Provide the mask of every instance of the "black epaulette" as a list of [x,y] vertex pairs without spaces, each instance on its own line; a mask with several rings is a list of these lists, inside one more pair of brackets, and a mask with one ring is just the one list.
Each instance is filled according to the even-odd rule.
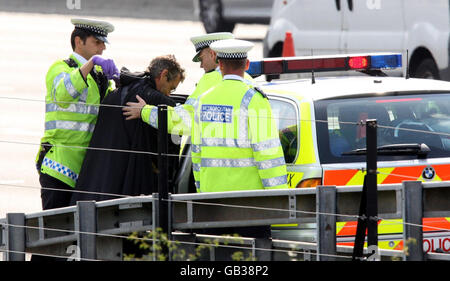
[[68,65],[68,66],[72,68],[77,67],[78,67],[78,64],[71,58],[69,58],[63,61]]
[[267,95],[258,87],[254,87],[255,90],[261,94],[264,98],[268,99]]

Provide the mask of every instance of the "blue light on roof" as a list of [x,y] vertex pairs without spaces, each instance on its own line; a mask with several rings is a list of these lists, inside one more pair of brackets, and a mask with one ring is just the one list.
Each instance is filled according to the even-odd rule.
[[249,75],[253,76],[257,76],[262,74],[262,68],[263,62],[261,61],[251,61],[249,67],[250,68],[246,71]]
[[[286,58],[282,57],[278,58],[270,58],[259,61],[251,61],[247,73],[254,77],[264,74],[299,73],[309,71],[311,67],[304,66],[310,64],[314,65],[314,61],[318,61],[314,68],[315,71],[343,71],[367,69],[374,70],[378,70],[400,68],[402,67],[402,55],[397,53],[374,53],[372,54],[350,54],[331,56],[299,57],[292,57]],[[358,63],[365,62],[365,65],[360,67],[353,65],[352,66],[348,65],[349,62]],[[336,65],[330,70],[329,65]],[[357,60],[359,59],[364,59],[361,61]],[[369,61],[370,65],[366,65]]]
[[402,66],[402,55],[400,54],[390,54],[388,55],[372,55],[371,58],[371,64],[370,68],[373,69],[382,69],[401,68]]

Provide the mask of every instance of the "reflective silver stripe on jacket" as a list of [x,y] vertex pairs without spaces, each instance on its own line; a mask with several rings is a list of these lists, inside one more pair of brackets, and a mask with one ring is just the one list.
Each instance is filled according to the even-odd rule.
[[193,153],[200,153],[201,151],[201,146],[199,145],[194,145],[194,143],[191,147]]
[[46,157],[44,157],[42,164],[42,165],[47,167],[53,170],[70,178],[75,181],[78,179],[78,175],[69,168],[57,162]]
[[201,163],[194,163],[192,164],[193,166],[193,171],[200,172],[201,165],[199,164]]
[[265,160],[263,161],[257,161],[256,164],[259,170],[260,169],[268,169],[285,165],[285,161],[284,156],[278,158]]
[[239,139],[225,138],[202,138],[201,141],[201,146],[217,147],[246,148],[250,148],[250,141],[246,139],[238,140]]
[[66,75],[64,75],[64,84],[67,91],[74,99],[78,98],[81,94],[75,88],[71,80],[71,79],[70,75],[66,73]]
[[282,175],[284,176],[280,176],[266,179],[262,179],[262,183],[264,187],[271,187],[280,185],[285,184],[287,184],[287,179],[286,175]]
[[245,94],[242,99],[240,107],[239,120],[239,137],[237,137],[241,140],[247,140],[248,138],[248,108],[249,104],[256,92],[253,88],[250,88]]
[[87,98],[88,88],[83,89],[83,93],[79,93],[75,88],[71,80],[70,75],[71,74],[63,72],[58,75],[55,78],[53,82],[53,88],[52,93],[53,97],[53,101],[57,101],[55,94],[57,88],[61,82],[62,80],[69,95],[74,99],[80,97],[79,101],[82,102],[86,102]]
[[255,143],[251,145],[253,150],[256,152],[278,147],[282,145],[281,144],[279,138],[274,138],[276,139],[271,139],[259,142],[260,143]]
[[195,106],[198,102],[198,99],[194,98],[188,97],[185,103],[183,104],[191,105],[195,107]]
[[211,146],[239,148],[252,148],[256,152],[274,148],[281,146],[279,139],[273,139],[262,141],[258,143],[250,144],[250,141],[246,139],[241,139],[221,138],[202,138],[201,143],[202,141],[202,146]]
[[67,121],[57,120],[55,121],[47,121],[45,124],[45,130],[62,129],[67,130],[80,131],[93,133],[95,126],[95,124],[92,124],[83,122]]
[[99,107],[95,105],[78,104],[72,103],[66,108],[61,107],[59,106],[55,103],[47,103],[46,106],[46,112],[54,112],[58,111],[63,112],[67,112],[85,114],[98,115],[99,109]]
[[190,127],[192,126],[191,121],[191,117],[188,111],[181,106],[175,106],[174,109],[175,113],[182,119],[184,124]]
[[149,117],[149,124],[153,127],[157,129],[158,127],[158,109],[157,107],[153,107],[151,110]]
[[253,158],[230,159],[205,158],[201,158],[201,166],[204,167],[251,167],[256,165]]

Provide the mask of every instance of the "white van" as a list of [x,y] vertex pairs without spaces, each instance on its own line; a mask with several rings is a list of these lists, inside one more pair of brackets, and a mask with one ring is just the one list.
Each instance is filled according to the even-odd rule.
[[[272,10],[271,22],[264,40],[264,57],[276,57],[281,56],[287,30],[292,32],[296,56],[311,55],[312,51],[316,55],[342,53],[362,53],[383,51],[403,53],[403,65],[407,66],[406,55],[408,49],[409,73],[411,77],[431,78],[446,80],[450,80],[449,63],[449,41],[450,9],[448,0],[290,0],[275,0]],[[405,69],[394,74],[403,75],[407,73]]]

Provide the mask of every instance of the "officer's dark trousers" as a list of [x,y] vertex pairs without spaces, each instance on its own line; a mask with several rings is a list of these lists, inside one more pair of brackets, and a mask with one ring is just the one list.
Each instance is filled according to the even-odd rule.
[[[42,208],[45,210],[57,208],[66,207],[70,205],[71,196],[74,189],[68,185],[61,181],[57,179],[46,174],[41,173],[39,180],[42,188],[41,191]],[[57,191],[52,189],[60,189],[63,191]]]
[[[43,210],[65,207],[70,206],[70,201],[72,194],[73,188],[63,182],[44,173],[40,173],[40,177],[39,179],[41,186],[41,194],[42,206]],[[36,255],[32,255],[31,261],[62,261],[66,259],[64,259],[42,256]],[[52,190],[55,189],[59,189],[63,191]]]

